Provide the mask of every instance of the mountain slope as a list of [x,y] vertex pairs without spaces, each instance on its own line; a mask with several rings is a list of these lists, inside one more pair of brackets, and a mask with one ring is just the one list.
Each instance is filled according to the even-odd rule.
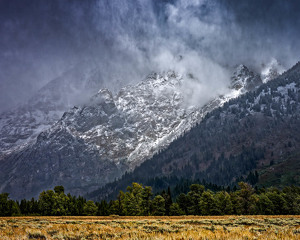
[[242,82],[241,86],[228,90],[228,94],[214,99],[202,107],[191,106],[187,107],[184,101],[184,86],[181,82],[189,80],[172,72],[168,72],[162,75],[153,74],[141,83],[121,89],[119,93],[114,96],[108,89],[102,89],[95,95],[83,107],[75,107],[63,115],[61,119],[50,128],[39,135],[35,143],[29,145],[17,153],[12,153],[0,162],[0,167],[3,172],[0,178],[1,185],[0,190],[10,192],[12,197],[28,197],[38,194],[41,190],[62,184],[74,194],[82,194],[92,191],[121,176],[125,172],[133,169],[155,153],[165,148],[175,139],[186,132],[198,122],[210,111],[244,91],[243,87],[249,82],[253,82],[254,74],[244,68],[245,72],[236,77],[233,82],[237,81]]
[[[187,134],[171,143],[167,149],[143,163],[131,173],[126,174],[118,181],[108,185],[89,195],[89,197],[100,198],[111,196],[119,190],[124,188],[134,181],[148,185],[154,178],[171,177],[194,179],[200,179],[220,185],[229,185],[236,182],[240,176],[246,176],[256,170],[259,174],[258,184],[274,183],[278,186],[285,184],[300,184],[299,178],[300,128],[300,62],[295,66],[277,78],[261,86],[256,90],[242,95],[225,103],[223,107],[214,110],[206,115],[202,122],[193,128]],[[292,163],[294,167],[292,174],[280,171],[284,169],[289,169],[288,165]]]
[[63,113],[72,106],[73,106],[84,101],[82,97],[84,94],[89,96],[96,93],[96,89],[103,87],[103,82],[101,76],[101,69],[97,66],[85,63],[81,63],[80,66],[76,66],[50,82],[43,87],[27,102],[15,109],[1,113],[0,120],[0,159],[15,151],[19,151],[35,141],[38,135],[52,126],[56,121],[60,119]]

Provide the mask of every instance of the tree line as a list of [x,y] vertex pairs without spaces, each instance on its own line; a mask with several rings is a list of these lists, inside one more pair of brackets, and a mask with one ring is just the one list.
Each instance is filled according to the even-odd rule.
[[126,192],[120,191],[116,199],[109,201],[103,200],[99,202],[88,200],[80,196],[77,197],[70,194],[65,194],[63,186],[57,186],[52,190],[43,191],[40,195],[38,199],[16,201],[9,199],[9,193],[4,193],[0,194],[0,216],[42,215],[45,216],[106,216],[110,215],[131,216],[147,216],[152,215],[156,216],[203,215],[262,215],[269,215],[300,214],[300,187],[290,186],[280,190],[274,187],[266,189],[265,188],[255,189],[247,183],[243,182],[239,182],[239,188],[233,191],[225,190],[214,192],[199,184],[194,184],[190,185],[190,191],[186,193],[180,193],[174,200],[170,188],[154,196],[151,186],[144,186],[135,182],[128,186]]

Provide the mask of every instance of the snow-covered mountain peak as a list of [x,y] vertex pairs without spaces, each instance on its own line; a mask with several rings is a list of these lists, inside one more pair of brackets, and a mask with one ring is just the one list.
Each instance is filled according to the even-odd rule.
[[189,109],[185,109],[182,103],[183,97],[180,91],[180,85],[182,78],[173,72],[168,72],[162,75],[156,74],[152,74],[143,81],[133,86],[124,87],[115,96],[107,89],[102,89],[95,95],[91,99],[91,103],[79,108],[73,109],[65,113],[59,125],[68,127],[72,134],[78,136],[91,146],[93,145],[98,149],[101,156],[112,160],[117,163],[123,159],[127,159],[127,163],[134,166],[147,157],[151,156],[155,151],[167,145],[179,135],[186,130],[190,129],[195,123],[195,119],[200,118],[200,113],[198,112],[188,117]]
[[262,83],[262,81],[259,75],[251,71],[244,65],[239,65],[234,72],[232,77],[231,78],[231,84],[230,88],[233,89],[238,90],[242,92],[246,92],[247,91],[252,90],[258,86]]
[[[216,98],[204,106],[188,106],[184,103],[186,95],[182,84],[189,76],[182,76],[173,71],[169,71],[161,74],[154,73],[149,75],[146,79],[135,85],[128,86],[121,89],[118,93],[114,95],[107,89],[101,89],[91,99],[90,103],[78,108],[66,112],[58,125],[63,126],[68,128],[69,133],[81,139],[92,149],[98,149],[101,158],[109,159],[116,164],[124,163],[131,169],[138,165],[147,158],[151,157],[154,153],[167,146],[175,139],[200,121],[203,116],[214,108],[220,106],[226,101],[232,97],[236,97],[241,92],[235,87],[230,94]],[[256,76],[244,66],[240,66],[236,72],[236,78],[235,82],[240,82],[244,85],[240,86],[246,91],[252,83]]]
[[284,72],[285,69],[284,68],[280,63],[279,61],[273,58],[268,64],[264,65],[263,66],[262,73],[261,71],[261,76],[263,83],[265,83],[273,79],[274,79]]
[[[19,171],[26,175],[34,176],[37,178],[27,177],[27,188],[32,188],[39,191],[35,184],[39,181],[39,187],[44,188],[50,184],[57,185],[65,183],[67,188],[78,194],[82,194],[82,191],[91,191],[121,176],[127,171],[132,170],[141,163],[169,145],[180,136],[187,132],[200,121],[207,113],[220,106],[230,99],[238,96],[242,92],[236,88],[228,89],[229,94],[222,96],[210,96],[214,99],[200,105],[187,104],[185,100],[191,96],[187,94],[188,89],[199,83],[195,77],[189,74],[182,76],[173,71],[169,71],[161,74],[152,74],[139,83],[122,88],[116,95],[107,89],[101,89],[95,94],[83,105],[75,107],[64,113],[60,119],[47,130],[40,133],[37,138],[31,137],[37,142],[32,141],[17,154],[13,154],[5,158],[9,162],[17,156],[17,161],[29,166],[25,170],[21,167]],[[246,92],[257,77],[245,67],[241,67],[235,77],[235,83],[241,82],[242,88]],[[26,194],[27,190],[22,188],[18,180],[19,176],[10,176],[10,184],[19,189],[19,194]],[[2,188],[6,187],[5,183]],[[20,136],[16,135],[16,139]]]
[[150,87],[150,88],[154,87],[171,86],[177,86],[181,83],[182,79],[182,76],[173,71],[169,70],[171,71],[164,72],[160,74],[156,73],[153,73],[147,76],[145,80],[136,85],[136,87],[140,87],[141,88],[146,87]]
[[97,94],[93,95],[90,99],[91,100],[87,102],[86,105],[93,105],[103,103],[101,102],[109,103],[113,102],[113,95],[111,91],[109,89],[105,88],[106,89],[100,89]]
[[241,75],[248,75],[250,74],[250,70],[243,64],[239,64],[241,65],[238,65],[234,74]]

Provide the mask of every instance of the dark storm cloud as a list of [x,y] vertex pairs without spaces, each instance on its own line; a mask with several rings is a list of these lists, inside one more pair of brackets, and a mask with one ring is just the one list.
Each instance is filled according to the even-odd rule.
[[237,51],[239,54],[238,59],[244,59],[252,62],[267,61],[268,58],[272,57],[276,58],[288,67],[289,67],[297,61],[299,61],[300,45],[298,40],[300,36],[300,32],[298,27],[300,23],[300,2],[296,0],[285,1],[279,0],[246,0],[242,1],[228,0],[222,0],[220,3],[220,7],[226,11],[230,12],[233,18],[235,25],[240,29],[240,36],[237,36],[232,32]]
[[150,72],[174,69],[182,73],[191,72],[199,79],[198,87],[204,102],[207,97],[204,93],[211,92],[215,94],[215,89],[226,87],[229,72],[226,67],[241,63],[247,64],[259,71],[262,64],[266,64],[274,58],[278,59],[285,67],[289,67],[299,59],[299,37],[300,9],[298,1],[260,0],[217,0],[213,1],[203,0],[151,0],[91,0],[87,1],[73,0],[0,0],[0,110],[29,98],[37,89],[77,64],[84,61],[96,66],[101,66],[103,79],[109,83],[113,79],[119,79],[123,85],[130,81],[138,81]]

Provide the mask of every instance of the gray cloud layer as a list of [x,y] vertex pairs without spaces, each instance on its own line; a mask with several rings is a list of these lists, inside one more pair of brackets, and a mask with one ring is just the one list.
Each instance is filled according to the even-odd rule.
[[[0,0],[0,110],[4,110],[28,98],[41,87],[51,80],[82,61],[101,66],[103,79],[108,83],[113,79],[119,79],[120,86],[130,81],[138,81],[150,72],[174,69],[182,73],[191,72],[197,77],[200,95],[209,92],[215,93],[227,84],[228,74],[228,67],[243,63],[259,71],[262,64],[270,62],[272,58],[278,59],[286,68],[297,62],[300,51],[299,44],[300,7],[298,1],[264,0],[246,0],[242,1],[230,0],[132,0],[91,0],[87,1],[73,0],[66,1],[56,0]],[[203,101],[210,96],[203,97]]]

